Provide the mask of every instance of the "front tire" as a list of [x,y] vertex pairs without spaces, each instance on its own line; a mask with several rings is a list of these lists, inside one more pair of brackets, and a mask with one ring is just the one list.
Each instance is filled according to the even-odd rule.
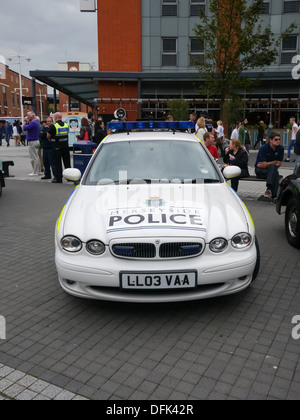
[[258,241],[256,237],[255,238],[255,244],[257,252],[257,256],[256,265],[253,273],[252,282],[255,281],[259,273],[260,269],[260,260],[261,262],[260,254],[260,250]]
[[290,245],[296,248],[300,249],[300,204],[295,198],[291,198],[288,203],[286,208],[285,221],[285,226],[287,239]]

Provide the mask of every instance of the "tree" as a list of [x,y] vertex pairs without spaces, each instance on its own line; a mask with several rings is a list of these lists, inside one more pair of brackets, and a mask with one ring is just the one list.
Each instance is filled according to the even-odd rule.
[[297,27],[293,23],[285,32],[278,36],[273,33],[271,26],[265,26],[261,16],[264,9],[263,0],[253,0],[250,5],[247,0],[208,0],[209,6],[209,13],[200,10],[200,24],[195,25],[194,32],[199,45],[204,45],[204,59],[193,62],[204,77],[204,82],[200,89],[201,93],[207,95],[208,98],[215,97],[220,101],[220,117],[224,120],[225,103],[237,94],[238,89],[250,91],[259,80],[259,75],[255,80],[248,78],[245,72],[252,69],[259,70],[276,62],[280,49],[282,38],[288,35]]
[[183,121],[188,120],[189,116],[189,106],[187,102],[182,98],[178,99],[173,99],[168,101],[167,104],[168,108],[170,108],[170,113],[173,117],[175,122],[176,121]]

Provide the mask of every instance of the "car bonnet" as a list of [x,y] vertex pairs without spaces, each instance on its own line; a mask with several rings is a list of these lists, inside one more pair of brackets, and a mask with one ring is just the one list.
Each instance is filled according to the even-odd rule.
[[65,208],[59,224],[60,236],[67,235],[75,235],[84,242],[94,239],[98,239],[108,244],[110,240],[118,238],[161,237],[175,236],[180,237],[203,238],[207,243],[219,236],[229,240],[237,233],[251,231],[250,219],[242,202],[226,183],[197,185],[171,184],[155,186],[143,185],[124,185],[80,186]]

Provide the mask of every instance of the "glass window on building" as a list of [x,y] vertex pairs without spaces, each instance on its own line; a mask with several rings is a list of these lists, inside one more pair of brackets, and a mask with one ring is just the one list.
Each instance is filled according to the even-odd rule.
[[284,8],[283,12],[286,13],[296,13],[300,12],[300,1],[284,1]]
[[297,54],[297,50],[298,36],[296,35],[290,35],[285,37],[284,37],[282,41],[281,64],[291,64],[292,62],[293,57]]
[[163,38],[162,41],[162,51],[163,49],[162,56],[162,65],[163,67],[167,66],[172,67],[177,66],[177,38]]
[[7,95],[6,90],[6,86],[3,86],[2,88],[3,96],[4,108],[8,108]]
[[206,0],[190,0],[190,16],[199,16],[200,10],[206,11]]
[[162,16],[170,17],[171,16],[176,17],[178,14],[178,0],[163,0],[162,5]]
[[190,66],[196,66],[204,63],[204,42],[205,41],[201,42],[196,38],[191,38],[190,41]]
[[270,1],[267,1],[263,2],[263,5],[264,9],[262,13],[263,14],[270,14]]

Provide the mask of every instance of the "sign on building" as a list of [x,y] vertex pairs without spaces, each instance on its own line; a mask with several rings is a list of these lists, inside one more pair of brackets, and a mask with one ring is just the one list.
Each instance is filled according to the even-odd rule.
[[26,105],[28,106],[32,106],[33,104],[33,97],[27,97],[23,96],[22,99],[23,105],[26,106]]
[[95,12],[96,10],[96,0],[80,0],[80,8],[81,12]]

